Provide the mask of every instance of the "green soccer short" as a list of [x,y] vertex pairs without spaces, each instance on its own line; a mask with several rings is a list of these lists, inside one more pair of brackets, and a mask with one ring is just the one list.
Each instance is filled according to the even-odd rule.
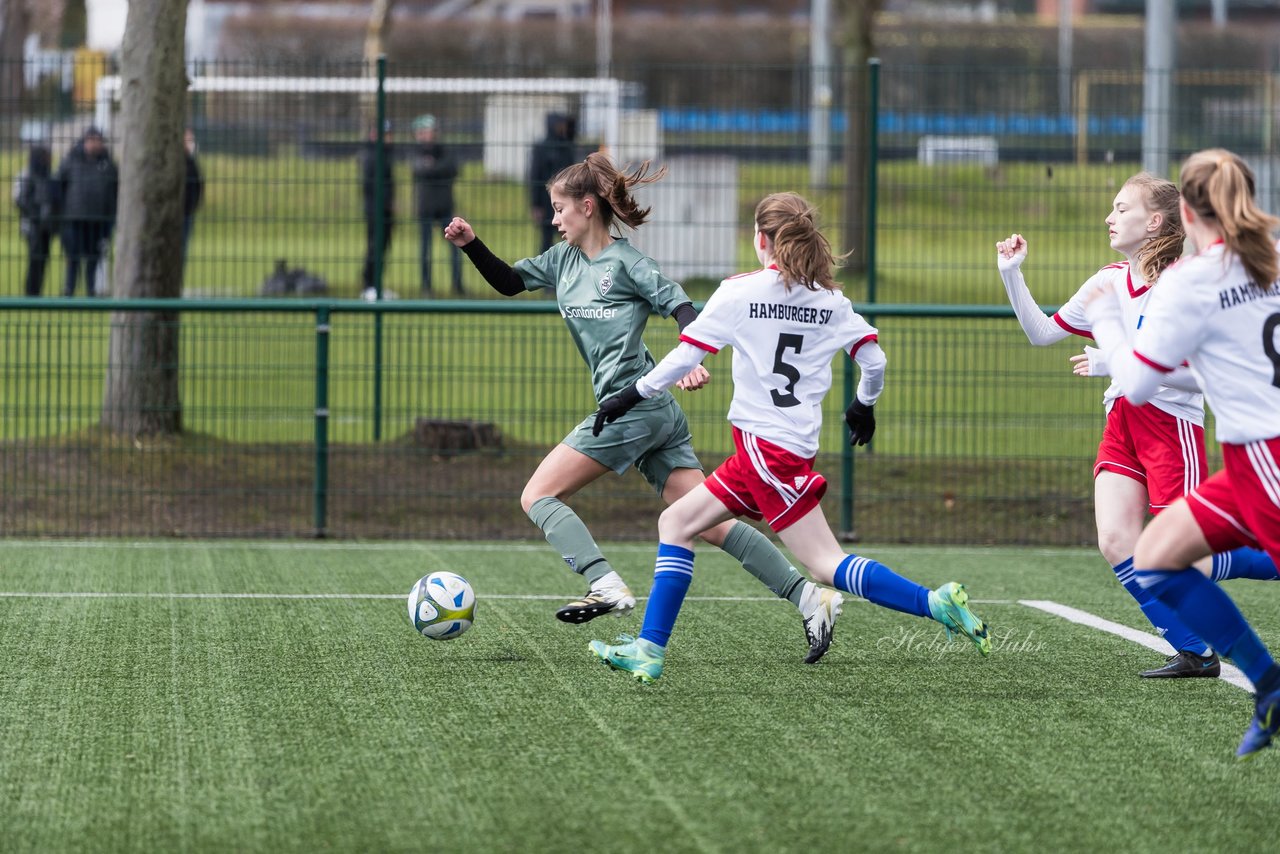
[[592,436],[595,414],[588,415],[562,442],[622,475],[633,464],[660,496],[671,473],[676,468],[703,469],[693,450],[691,435],[686,417],[672,396],[664,393],[662,401],[642,403],[612,423],[605,425],[599,436]]

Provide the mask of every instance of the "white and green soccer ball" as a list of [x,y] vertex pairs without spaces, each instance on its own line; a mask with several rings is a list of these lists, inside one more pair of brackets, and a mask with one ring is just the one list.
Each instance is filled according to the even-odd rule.
[[429,574],[414,584],[409,593],[407,600],[409,619],[415,630],[425,637],[436,640],[446,640],[458,637],[468,630],[474,621],[476,598],[473,589],[465,579],[452,572],[442,571]]

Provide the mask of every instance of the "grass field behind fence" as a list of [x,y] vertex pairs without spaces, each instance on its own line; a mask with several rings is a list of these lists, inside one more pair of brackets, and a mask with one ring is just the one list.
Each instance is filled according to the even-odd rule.
[[[1073,165],[1008,162],[992,169],[969,165],[922,166],[910,161],[887,161],[879,167],[877,299],[888,302],[1000,304],[1004,299],[995,270],[994,243],[1016,229],[1027,234],[1033,246],[1027,274],[1036,297],[1047,304],[1064,302],[1094,269],[1117,258],[1108,248],[1104,219],[1124,178],[1138,170],[1137,164]],[[275,157],[255,157],[212,154],[201,157],[206,179],[206,201],[197,216],[183,288],[187,296],[254,296],[279,258],[323,276],[336,297],[356,297],[365,243],[356,161],[305,159],[283,146]],[[457,214],[466,217],[498,256],[511,261],[537,253],[537,232],[528,216],[528,188],[516,182],[487,178],[478,162],[465,165],[456,186]],[[865,256],[867,246],[840,246],[842,169],[833,166],[830,189],[810,189],[805,165],[788,163],[743,163],[739,168],[737,225],[741,236],[735,272],[757,265],[750,247],[751,215],[758,200],[771,192],[795,189],[815,203],[837,250]],[[414,219],[408,165],[396,164],[397,222],[386,263],[385,287],[403,297],[419,295],[418,226]],[[7,271],[0,295],[21,295],[26,253],[17,230],[16,209],[9,207],[0,212],[0,265]],[[435,241],[434,295],[447,296],[448,269],[443,240]],[[60,247],[56,239],[43,293],[60,295],[63,270]],[[24,165],[19,152],[0,152],[0,177],[5,185]],[[464,283],[469,295],[487,297],[493,294],[469,264],[464,264]],[[686,284],[694,298],[705,299],[716,282],[697,279]],[[850,276],[850,298],[865,299],[864,282]]]
[[[568,627],[550,613],[581,588],[545,544],[396,544],[11,542],[0,543],[0,821],[8,850],[831,851],[1264,850],[1273,842],[1276,750],[1242,766],[1231,755],[1252,711],[1247,693],[1221,680],[1145,681],[1135,675],[1160,655],[1126,640],[1017,603],[1049,599],[1146,632],[1150,628],[1093,550],[864,548],[922,584],[964,580],[998,640],[986,660],[966,644],[947,645],[931,623],[849,601],[826,659],[806,667],[799,618],[718,553],[703,548],[661,681],[645,688],[591,659],[586,641],[639,627],[639,617]],[[429,642],[411,632],[402,596],[420,575],[443,568],[464,574],[480,595],[476,626],[456,642]],[[1274,647],[1280,609],[1271,586],[1232,581],[1227,588]],[[639,595],[648,590],[653,546],[638,544],[607,549]]]

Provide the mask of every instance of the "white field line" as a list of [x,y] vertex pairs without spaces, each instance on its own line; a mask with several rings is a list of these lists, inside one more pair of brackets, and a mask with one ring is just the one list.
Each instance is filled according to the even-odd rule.
[[[187,599],[234,600],[238,599],[261,600],[403,600],[406,596],[398,594],[315,593],[225,593],[213,592],[197,593],[155,592],[53,591],[0,591],[0,598],[73,599]],[[570,598],[575,594],[499,594],[485,593],[483,599],[526,601],[563,601]],[[687,596],[684,601],[693,602],[735,602],[750,603],[779,601],[774,597],[752,596]],[[974,598],[969,601],[978,604],[994,604],[1005,605],[1016,604],[1010,600],[984,600]],[[870,604],[859,598],[849,598],[846,602]],[[637,601],[646,601],[647,597],[639,596]]]
[[[183,599],[200,600],[403,600],[405,596],[398,594],[309,593],[175,593],[51,591],[39,592],[0,591],[0,598],[65,599],[140,599],[163,600]],[[1173,650],[1168,643],[1158,636],[1110,621],[1088,612],[1047,600],[1006,600],[973,598],[975,604],[1002,605],[1018,604],[1049,613],[1072,622],[1115,635],[1165,655],[1172,654]],[[696,602],[765,602],[778,601],[772,597],[748,596],[688,596],[685,601]],[[1246,691],[1253,692],[1252,683],[1238,668],[1223,662],[1221,679]],[[502,594],[485,594],[485,599],[523,601],[562,601],[570,595]],[[845,599],[846,603],[866,603],[863,599],[850,596]],[[334,544],[315,544],[322,548],[333,548]],[[259,547],[285,544],[254,544]],[[528,546],[544,550],[542,544]],[[95,541],[85,541],[84,545],[93,546]],[[645,601],[647,597],[637,597],[637,601]]]
[[[1036,600],[1019,600],[1019,604],[1044,611],[1072,622],[1110,633],[1165,655],[1171,655],[1173,651],[1171,646],[1161,637],[1110,621],[1088,612],[1050,601]],[[1223,661],[1220,679],[1249,692],[1253,691],[1253,683],[1237,668]]]
[[[8,547],[60,549],[138,549],[143,550],[166,549],[238,549],[296,551],[410,551],[505,552],[543,552],[554,554],[543,541],[515,541],[507,543],[425,541],[369,542],[347,541],[303,540],[265,541],[255,540],[150,540],[136,541],[114,540],[0,539],[0,554]],[[869,544],[859,549],[859,553],[943,554],[998,555],[1013,551],[1040,556],[1069,556],[1095,553],[1096,549],[1076,547],[1026,549],[1022,547],[877,545]],[[608,543],[608,551],[655,553],[656,543]]]

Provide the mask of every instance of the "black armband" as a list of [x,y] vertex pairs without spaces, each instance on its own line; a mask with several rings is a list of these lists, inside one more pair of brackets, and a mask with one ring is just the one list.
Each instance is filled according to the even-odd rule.
[[514,296],[528,291],[522,278],[510,265],[495,256],[477,236],[461,248],[488,284],[501,294],[508,296]]
[[698,313],[692,303],[683,303],[675,308],[670,315],[677,321],[679,330],[682,331],[694,320],[698,317]]

